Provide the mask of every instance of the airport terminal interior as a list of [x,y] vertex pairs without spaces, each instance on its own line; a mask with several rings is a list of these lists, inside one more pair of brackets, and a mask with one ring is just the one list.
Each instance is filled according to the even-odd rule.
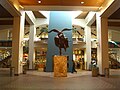
[[0,0],[0,90],[119,90],[120,88],[120,35],[120,0],[66,0]]

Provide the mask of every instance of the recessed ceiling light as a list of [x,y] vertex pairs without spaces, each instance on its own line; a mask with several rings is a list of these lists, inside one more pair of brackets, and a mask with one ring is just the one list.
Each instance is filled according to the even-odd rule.
[[102,7],[99,7],[99,11],[100,10],[104,7],[100,6]]
[[41,3],[41,0],[38,0],[38,3]]
[[79,3],[84,4],[83,0],[82,2]]
[[20,5],[18,6],[22,9],[24,9],[24,7]]

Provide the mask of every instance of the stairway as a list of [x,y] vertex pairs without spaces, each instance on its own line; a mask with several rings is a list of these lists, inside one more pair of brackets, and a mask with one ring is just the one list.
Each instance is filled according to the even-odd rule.
[[110,64],[110,68],[120,68],[120,62],[116,59],[112,59],[114,58],[109,57]]

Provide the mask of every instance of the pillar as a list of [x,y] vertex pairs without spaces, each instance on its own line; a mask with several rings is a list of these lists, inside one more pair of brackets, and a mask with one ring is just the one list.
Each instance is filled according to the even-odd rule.
[[85,29],[86,43],[86,58],[85,62],[88,63],[86,65],[86,69],[89,70],[90,69],[89,66],[91,63],[91,27],[90,26],[86,26]]
[[35,25],[30,25],[30,29],[29,40],[29,69],[34,69],[35,55],[34,43],[35,33],[36,35],[36,30]]
[[109,64],[108,49],[108,19],[103,17],[100,17],[98,13],[97,16],[96,21],[97,33],[98,45],[97,49],[97,53],[98,57],[97,55],[98,63],[99,71],[100,75],[104,75],[104,70],[105,68],[109,68]]
[[[72,27],[72,17],[70,12],[62,11],[54,11],[50,12],[49,28],[48,32],[49,31],[53,29],[56,29],[61,31],[62,30],[66,28],[67,28],[71,29]],[[55,55],[59,55],[59,48],[55,45],[54,38],[57,34],[56,32],[50,32],[52,33],[48,33],[48,42],[47,55],[46,70],[48,72],[49,72],[53,71],[53,66],[54,68],[53,63],[53,56]],[[68,71],[72,71],[72,63],[73,55],[73,51],[72,46],[73,48],[72,35],[72,30],[68,31],[65,31],[63,32],[64,34],[68,39],[69,46],[66,50],[66,53],[64,49],[62,49],[62,55],[67,55],[68,57]]]
[[14,17],[14,20],[12,34],[12,67],[16,68],[15,69],[15,75],[20,75],[18,74],[22,73],[22,64],[21,63],[23,59],[23,43],[22,45],[24,36],[24,30],[25,16],[25,12],[23,11],[21,11],[21,16]]

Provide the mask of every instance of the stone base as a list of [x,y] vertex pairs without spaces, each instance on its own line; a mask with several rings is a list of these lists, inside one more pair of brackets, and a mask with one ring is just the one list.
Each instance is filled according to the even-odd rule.
[[67,77],[67,56],[54,56],[54,77]]
[[97,67],[93,67],[92,70],[92,75],[93,77],[97,77],[98,75],[98,71]]
[[42,68],[38,68],[38,71],[43,72],[45,70]]

